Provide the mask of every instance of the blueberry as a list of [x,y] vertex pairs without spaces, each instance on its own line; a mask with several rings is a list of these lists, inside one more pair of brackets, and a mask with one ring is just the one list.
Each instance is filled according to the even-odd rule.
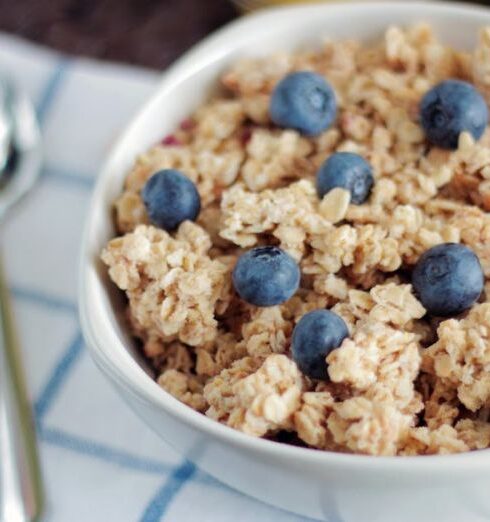
[[481,266],[478,258],[473,251],[464,245],[453,243],[444,243],[431,248],[422,255],[415,266],[412,276],[412,283],[415,291],[420,301],[430,314],[437,316],[449,316],[459,314],[472,306],[479,297],[483,289],[484,278]]
[[328,380],[327,365],[325,359],[330,352],[340,346],[342,342],[349,334],[347,327],[343,319],[333,312],[319,308],[304,315],[297,324],[294,329],[292,337],[292,355],[294,360],[302,372],[309,377],[317,379]]
[[471,84],[458,80],[450,79],[440,83],[427,92],[422,99],[420,104],[421,122],[428,140],[437,146],[447,149],[457,149],[459,134],[464,131],[468,131],[476,141],[483,133],[488,122],[488,110],[484,98]]
[[367,198],[371,190],[374,180],[371,166],[364,158],[357,154],[348,152],[338,152],[331,155],[322,165],[317,173],[316,184],[318,196],[321,198],[327,193],[334,188],[339,187],[349,190],[351,194],[351,202],[355,204],[362,204]]
[[185,220],[195,220],[200,212],[200,197],[194,183],[181,172],[173,169],[165,169],[156,173],[149,178],[142,190],[142,197],[149,217],[152,224],[168,231],[174,230]]
[[291,256],[276,246],[265,246],[252,249],[244,254],[239,258],[232,275],[234,287],[241,298],[251,304],[258,306],[271,306],[279,304],[289,299],[297,291],[300,280],[300,271],[298,265]]
[[334,91],[322,76],[313,72],[303,71],[289,74],[278,83],[272,94],[270,105],[270,116],[273,122],[279,126],[294,129],[305,135],[317,135],[329,127],[334,121],[336,114],[336,101]]

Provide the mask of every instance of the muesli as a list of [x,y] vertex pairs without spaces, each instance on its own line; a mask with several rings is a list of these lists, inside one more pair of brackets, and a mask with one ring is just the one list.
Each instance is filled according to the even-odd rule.
[[221,77],[222,93],[204,105],[170,135],[137,158],[114,209],[117,233],[101,254],[113,282],[128,295],[128,323],[153,368],[159,385],[191,408],[247,434],[325,450],[376,455],[415,455],[459,452],[490,447],[490,293],[490,193],[490,136],[485,98],[490,102],[490,28],[482,30],[473,53],[457,51],[440,43],[429,26],[422,24],[407,28],[389,27],[382,41],[370,47],[354,41],[325,42],[316,49],[241,60]]

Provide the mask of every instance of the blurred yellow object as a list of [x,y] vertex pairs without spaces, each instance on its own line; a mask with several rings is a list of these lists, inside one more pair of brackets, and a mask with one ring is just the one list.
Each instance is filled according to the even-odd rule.
[[254,10],[259,8],[290,4],[311,3],[328,2],[351,1],[349,0],[232,0],[233,3],[241,10],[245,12]]

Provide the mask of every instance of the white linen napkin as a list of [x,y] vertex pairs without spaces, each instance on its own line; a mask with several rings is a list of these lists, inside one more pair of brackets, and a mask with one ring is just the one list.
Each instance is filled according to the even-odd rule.
[[31,98],[37,109],[44,137],[45,164],[41,180],[35,190],[7,222],[3,239],[6,270],[13,296],[16,321],[21,340],[29,390],[35,410],[47,500],[46,522],[158,522],[206,522],[297,521],[305,519],[265,505],[228,488],[184,461],[132,413],[95,367],[84,345],[79,327],[76,301],[79,244],[87,205],[98,168],[108,149],[131,116],[156,87],[158,72],[90,60],[69,58],[10,36],[0,34],[0,72],[8,73]]

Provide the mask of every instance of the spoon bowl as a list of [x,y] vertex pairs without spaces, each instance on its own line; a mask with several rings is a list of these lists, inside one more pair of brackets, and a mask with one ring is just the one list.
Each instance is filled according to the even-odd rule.
[[0,82],[0,222],[6,214],[33,186],[41,173],[42,155],[42,149],[40,132],[35,112],[29,100],[22,92],[18,91],[8,79],[1,77]]

